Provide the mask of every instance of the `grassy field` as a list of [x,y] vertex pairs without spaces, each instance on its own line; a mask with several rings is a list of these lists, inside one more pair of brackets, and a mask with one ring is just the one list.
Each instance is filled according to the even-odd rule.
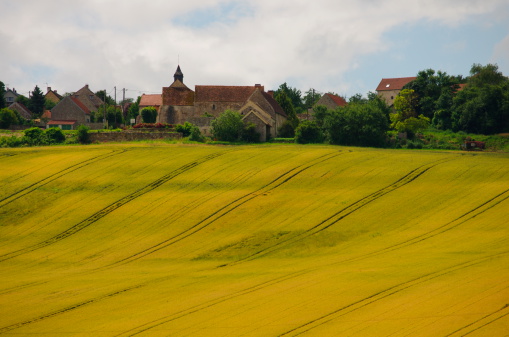
[[267,145],[249,146],[216,146],[155,143],[0,149],[0,336],[453,336],[509,336],[509,154],[365,149],[330,146]]

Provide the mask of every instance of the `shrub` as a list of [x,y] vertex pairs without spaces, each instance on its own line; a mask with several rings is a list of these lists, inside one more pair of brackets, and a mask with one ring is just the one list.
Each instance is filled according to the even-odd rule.
[[143,108],[141,112],[143,122],[146,123],[155,123],[157,118],[157,112],[156,108],[152,107],[145,107],[147,108]]
[[217,140],[231,142],[235,142],[240,140],[244,128],[244,124],[242,120],[242,116],[237,112],[230,110],[226,110],[217,118],[212,121],[212,128],[211,130],[213,135]]
[[309,121],[302,121],[299,125],[295,131],[295,141],[300,144],[315,143],[322,143],[324,140],[323,134],[321,130],[315,122]]
[[77,129],[77,138],[78,142],[82,144],[86,144],[90,143],[89,129],[90,128],[84,125],[80,125]]
[[196,127],[193,124],[186,121],[184,124],[178,124],[175,126],[175,130],[182,133],[183,137],[189,137],[193,129],[193,127]]
[[189,140],[199,142],[204,142],[205,140],[205,139],[201,133],[199,128],[198,127],[193,125],[193,129],[192,127],[189,137]]
[[[13,110],[6,108],[4,108],[0,110],[0,129],[5,129],[9,128],[12,124],[15,124],[19,122],[15,112]],[[3,99],[3,97],[0,98],[1,99]]]
[[48,140],[43,130],[37,127],[33,127],[24,131],[24,133],[23,142],[27,143],[27,144],[32,146],[35,145],[43,145],[48,143]]
[[241,139],[246,142],[253,143],[259,142],[260,140],[260,135],[256,130],[256,125],[252,123],[247,123],[246,125],[245,123],[243,130],[242,129]]
[[293,138],[295,135],[295,130],[291,123],[289,121],[285,121],[278,129],[278,137],[283,138]]
[[61,143],[65,141],[65,136],[60,128],[56,128],[55,127],[45,130],[45,132],[46,136],[49,142],[52,143]]

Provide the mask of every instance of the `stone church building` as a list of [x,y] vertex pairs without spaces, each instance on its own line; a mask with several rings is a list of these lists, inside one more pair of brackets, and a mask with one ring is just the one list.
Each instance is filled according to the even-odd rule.
[[251,86],[228,86],[196,85],[194,92],[184,84],[184,76],[179,65],[174,75],[174,82],[168,87],[162,87],[162,102],[158,115],[158,123],[182,124],[187,121],[197,125],[207,135],[210,131],[210,123],[213,118],[217,117],[227,109],[239,112],[243,117],[244,121],[253,123],[256,127],[256,131],[260,134],[260,140],[265,141],[270,138],[277,136],[277,130],[287,118],[286,114],[273,97],[273,91],[265,92],[264,87],[258,84]]

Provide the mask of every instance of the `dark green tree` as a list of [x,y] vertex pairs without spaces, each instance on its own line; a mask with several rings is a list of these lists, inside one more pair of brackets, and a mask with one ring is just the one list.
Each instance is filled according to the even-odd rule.
[[89,127],[88,127],[84,125],[80,125],[77,129],[77,138],[78,142],[82,144],[86,144],[90,143]]
[[38,127],[33,127],[24,131],[24,135],[23,139],[27,144],[32,146],[37,145],[44,145],[48,143],[48,140],[43,130]]
[[312,121],[302,121],[299,125],[295,131],[295,141],[300,144],[317,143],[321,143],[324,141],[324,137],[323,133],[321,129],[316,122]]
[[0,111],[0,129],[8,129],[11,125],[19,123],[18,119],[14,111],[10,109],[6,108],[2,108]]
[[222,113],[216,119],[212,120],[211,125],[211,131],[214,137],[218,140],[222,141],[235,142],[241,140],[242,133],[244,128],[244,123],[242,120],[242,116],[237,111],[227,110]]
[[157,109],[154,107],[145,107],[147,108],[143,108],[141,112],[142,119],[144,123],[155,123],[157,119]]
[[31,112],[32,112],[35,117],[40,117],[42,114],[44,110],[45,103],[45,99],[44,95],[38,86],[36,85],[31,95],[29,105],[27,106]]
[[297,127],[299,123],[299,119],[298,119],[292,103],[290,99],[284,90],[282,90],[282,91],[275,95],[275,99],[287,115],[287,120],[293,129],[294,131],[296,127]]
[[305,92],[305,94],[302,98],[302,102],[304,109],[309,109],[313,107],[318,101],[321,97],[322,95],[323,94],[318,91],[312,88],[309,89],[309,90]]
[[304,107],[302,100],[301,93],[301,91],[295,88],[288,86],[286,82],[282,84],[281,84],[277,90],[275,91],[274,96],[275,97],[284,92],[286,95],[290,100],[294,109],[298,109],[302,110]]
[[1,81],[0,82],[0,109],[2,109],[6,107],[6,104],[4,96],[6,92],[5,84]]
[[110,96],[106,93],[106,90],[100,90],[95,93],[96,97],[97,95],[105,104],[110,105],[115,105],[115,100]]
[[59,128],[53,127],[46,130],[45,131],[46,136],[50,143],[63,143],[65,140],[65,136],[61,129]]

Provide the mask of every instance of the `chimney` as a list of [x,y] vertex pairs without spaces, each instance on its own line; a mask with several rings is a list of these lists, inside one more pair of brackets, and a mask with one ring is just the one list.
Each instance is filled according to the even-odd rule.
[[261,90],[263,93],[264,89],[264,86],[263,86],[260,84],[255,84],[255,88],[257,88]]
[[274,90],[268,90],[267,94],[268,93],[271,97],[274,97]]
[[47,87],[47,92],[48,94],[51,90],[51,87]]

